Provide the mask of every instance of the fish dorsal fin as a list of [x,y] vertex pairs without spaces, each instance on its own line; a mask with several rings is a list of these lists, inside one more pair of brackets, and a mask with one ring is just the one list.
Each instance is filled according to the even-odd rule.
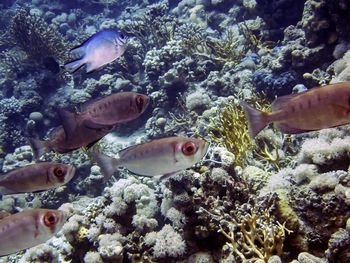
[[97,32],[91,36],[84,40],[79,44],[70,49],[70,52],[74,55],[78,55],[82,56],[85,55],[85,51],[86,47],[90,41],[91,40],[95,37],[96,34],[98,34]]
[[324,86],[318,86],[311,89],[307,90],[297,93],[283,96],[279,97],[278,96],[272,104],[271,103],[272,110],[276,111],[277,110],[281,109],[284,105],[286,103],[287,103],[294,98],[303,94],[306,93],[314,92],[316,90],[321,89],[325,87],[329,86],[331,85],[328,85]]
[[132,145],[125,148],[119,151],[118,155],[120,156],[118,157],[122,157],[125,156],[128,152],[141,145],[143,144],[138,144],[136,145]]
[[292,99],[305,92],[301,92],[301,93],[287,95],[279,97],[276,98],[271,105],[272,110],[275,111],[279,110],[287,103]]

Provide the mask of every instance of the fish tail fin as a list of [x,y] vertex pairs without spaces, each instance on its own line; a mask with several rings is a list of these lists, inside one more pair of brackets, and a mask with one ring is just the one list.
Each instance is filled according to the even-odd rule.
[[268,114],[257,109],[256,109],[247,103],[243,101],[240,103],[243,108],[244,111],[248,122],[248,127],[249,133],[251,138],[254,139],[257,134],[269,124]]
[[68,140],[73,136],[75,129],[76,131],[77,126],[76,113],[73,113],[69,111],[59,108],[57,111],[60,117],[66,136]]
[[102,174],[103,174],[105,182],[106,181],[108,181],[112,176],[118,166],[118,160],[114,158],[108,156],[104,154],[100,153],[96,151],[91,151],[91,155],[93,160],[100,166]]
[[40,140],[36,138],[29,138],[29,143],[32,149],[33,153],[35,159],[38,160],[41,156],[50,151],[50,149],[45,141]]
[[82,59],[75,60],[65,64],[64,66],[65,70],[66,70],[71,73],[74,73],[75,72],[85,64],[85,62],[82,57]]

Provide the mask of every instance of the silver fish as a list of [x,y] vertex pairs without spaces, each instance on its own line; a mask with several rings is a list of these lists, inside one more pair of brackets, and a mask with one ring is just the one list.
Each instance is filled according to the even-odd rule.
[[8,255],[37,245],[45,242],[55,235],[60,230],[67,218],[64,211],[44,209],[33,209],[21,212],[5,217],[0,220],[0,256]]
[[270,123],[274,123],[282,133],[293,134],[298,134],[333,127],[344,125],[350,123],[350,82],[339,82],[341,83],[331,84],[315,88],[296,94],[278,97],[272,104],[272,112],[262,112],[243,102],[241,104],[244,109],[248,121],[250,136],[253,138]]
[[99,129],[108,127],[127,122],[136,119],[145,111],[149,103],[149,97],[140,93],[130,92],[119,92],[105,97],[91,103],[84,107],[82,111],[78,113],[74,113],[61,109],[60,108],[59,113],[67,138],[71,138],[71,136],[77,128],[82,125],[91,129]]
[[168,137],[129,147],[120,151],[117,158],[113,158],[97,152],[92,152],[93,159],[98,163],[106,179],[110,178],[118,166],[119,167],[124,167],[133,173],[138,175],[145,176],[156,177],[160,176],[160,179],[164,179],[180,171],[190,167],[202,159],[205,154],[206,154],[209,144],[201,139],[180,137]]
[[0,194],[12,194],[21,193],[42,191],[57,187],[65,184],[71,180],[75,173],[75,169],[73,166],[64,164],[56,163],[43,162],[43,163],[32,164],[15,170],[8,173],[0,176]]
[[107,64],[112,62],[121,56],[125,53],[127,38],[125,35],[118,31],[110,29],[106,29],[96,33],[92,36],[80,46],[71,50],[72,53],[80,56],[80,59],[70,62],[65,65],[65,69],[72,73],[79,69],[82,66],[86,65],[86,72],[88,73],[97,70]]
[[54,129],[54,130],[50,135],[50,139],[45,141],[34,138],[29,138],[29,142],[31,147],[34,154],[35,159],[39,159],[42,155],[53,150],[59,153],[65,153],[73,151],[83,147],[89,148],[99,141],[100,139],[111,131],[113,127],[109,127],[101,129],[92,129],[88,128],[83,125],[78,125],[72,134],[70,134],[70,137],[67,137],[63,126],[60,126]]

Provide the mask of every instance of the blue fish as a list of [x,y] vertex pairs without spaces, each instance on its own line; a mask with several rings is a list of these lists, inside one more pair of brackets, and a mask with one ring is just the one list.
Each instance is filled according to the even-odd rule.
[[72,54],[79,56],[79,59],[70,62],[65,65],[65,69],[71,73],[75,72],[77,70],[86,64],[86,72],[88,73],[97,70],[103,66],[107,64],[112,62],[121,56],[122,56],[125,51],[127,39],[125,35],[118,31],[110,29],[105,29],[95,34],[79,46],[71,50]]

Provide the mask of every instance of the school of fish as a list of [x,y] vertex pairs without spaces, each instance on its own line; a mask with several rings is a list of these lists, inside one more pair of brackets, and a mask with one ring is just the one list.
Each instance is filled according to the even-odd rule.
[[[90,148],[97,142],[116,127],[138,118],[148,107],[150,99],[147,95],[133,92],[118,92],[84,105],[79,112],[72,112],[65,109],[57,109],[62,125],[54,129],[51,133],[48,140],[41,140],[37,138],[29,138],[35,160],[39,160],[41,156],[51,151],[66,153],[83,147]],[[208,143],[200,139],[180,137],[171,137],[151,141],[143,144],[135,145],[121,151],[118,160],[95,151],[91,153],[96,162],[100,165],[106,181],[110,178],[117,167],[123,166],[136,175],[157,177],[160,179],[164,179],[199,162],[207,152]],[[65,213],[59,210],[37,209],[31,209],[11,215],[4,211],[0,211],[0,256],[8,255],[39,244],[45,242],[59,231],[67,219]],[[39,162],[17,169],[0,176],[0,196],[10,194],[35,193],[59,187],[69,182],[74,176],[76,169],[71,165],[46,162]],[[117,30],[108,30],[98,32],[78,47],[70,51],[79,58],[66,64],[65,69],[72,73],[85,66],[87,73],[95,71],[112,62],[124,54],[126,46],[127,37]]]
[[[269,124],[274,123],[284,133],[294,134],[334,127],[350,123],[350,81],[318,87],[301,93],[277,98],[272,105],[272,112],[263,112],[256,109],[245,102],[241,102],[247,118],[250,136],[253,138]],[[49,151],[65,153],[84,147],[89,148],[111,131],[118,125],[124,124],[141,116],[146,111],[151,99],[146,95],[133,92],[119,92],[92,102],[82,107],[82,111],[74,112],[63,109],[58,110],[62,125],[58,127],[52,132],[49,140],[41,140],[37,138],[30,138],[30,143],[36,160]],[[106,181],[110,178],[118,167],[123,167],[136,175],[152,177],[164,179],[192,166],[199,162],[207,153],[209,145],[207,141],[197,138],[190,138],[175,136],[153,140],[121,150],[116,158],[91,150],[92,159],[99,165]],[[30,209],[12,215],[0,210],[0,256],[8,255],[45,242],[57,233],[68,218],[63,211],[46,209]],[[9,172],[0,177],[0,195],[17,194],[44,191],[61,186],[67,183],[74,177],[75,168],[71,165],[48,162],[38,162]],[[122,56],[126,49],[127,37],[118,30],[106,29],[95,34],[79,46],[71,50],[73,55],[80,57],[68,63],[64,67],[67,71],[72,73],[85,66],[85,71],[89,73],[99,69]]]

